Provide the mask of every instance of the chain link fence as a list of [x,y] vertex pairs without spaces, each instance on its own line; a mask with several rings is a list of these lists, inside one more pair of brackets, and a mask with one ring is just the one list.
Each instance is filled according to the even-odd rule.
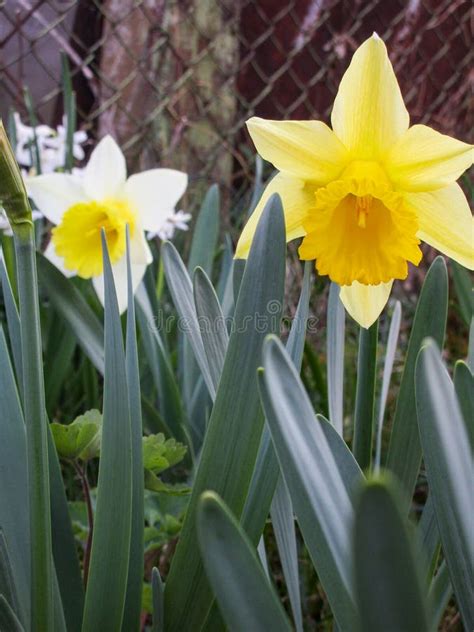
[[427,123],[440,131],[469,141],[473,126],[471,3],[463,0],[103,0],[3,0],[0,11],[0,111],[4,118],[11,107],[25,115],[23,85],[30,87],[40,121],[56,125],[62,116],[60,54],[63,50],[69,58],[78,105],[79,124],[97,139],[110,132],[125,150],[132,170],[159,164],[187,170],[196,186],[216,181],[228,192],[247,181],[253,170],[253,150],[244,126],[247,118],[253,115],[281,119],[315,118],[327,121],[340,78],[357,46],[375,30],[386,42],[413,122]]

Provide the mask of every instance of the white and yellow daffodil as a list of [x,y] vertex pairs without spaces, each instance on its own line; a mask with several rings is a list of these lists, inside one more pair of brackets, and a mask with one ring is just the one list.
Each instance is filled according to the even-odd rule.
[[409,261],[417,266],[422,256],[419,245],[421,239],[468,268],[473,269],[474,255],[473,219],[465,195],[456,181],[473,162],[473,146],[439,133],[424,125],[409,126],[409,118],[384,42],[375,34],[358,48],[340,84],[331,115],[332,129],[320,121],[272,121],[254,117],[246,123],[258,153],[280,170],[267,187],[256,209],[244,229],[237,247],[236,257],[243,258],[247,256],[259,217],[267,200],[275,192],[281,196],[285,214],[287,241],[304,236],[299,252],[301,259],[316,260],[316,270],[341,286],[341,298],[348,312],[364,327],[368,327],[376,320],[387,301],[394,279],[406,279]]
[[133,290],[138,286],[152,257],[144,231],[158,231],[173,213],[176,204],[187,188],[187,174],[171,169],[157,168],[127,177],[125,158],[117,144],[110,136],[106,136],[99,143],[92,153],[89,161],[81,175],[53,173],[30,178],[26,182],[28,193],[44,216],[55,225],[45,255],[67,276],[77,275],[83,278],[91,278],[98,297],[103,302],[104,292],[102,272],[101,231],[105,230],[114,276],[120,312],[127,306],[126,248],[126,226],[129,225],[131,241],[131,257]]

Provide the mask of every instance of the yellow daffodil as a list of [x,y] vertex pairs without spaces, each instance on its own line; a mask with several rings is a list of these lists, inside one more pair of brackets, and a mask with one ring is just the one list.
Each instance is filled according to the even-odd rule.
[[91,278],[98,297],[103,302],[104,289],[102,271],[101,230],[105,230],[114,276],[119,306],[122,312],[127,305],[126,248],[126,225],[130,225],[132,278],[134,291],[139,284],[152,257],[143,231],[158,231],[174,211],[175,205],[187,187],[187,175],[179,171],[168,169],[153,169],[131,176],[127,180],[125,159],[119,147],[110,136],[105,136],[94,150],[82,174],[70,174],[52,173],[27,179],[27,191],[37,207],[55,226],[45,254],[66,276],[77,275],[84,278]]
[[281,196],[285,214],[287,241],[304,236],[299,252],[301,259],[316,260],[316,269],[341,286],[341,298],[348,312],[364,327],[368,327],[377,319],[387,300],[394,279],[406,279],[409,261],[416,266],[421,260],[420,239],[469,268],[473,269],[473,219],[465,196],[456,181],[472,163],[472,146],[439,133],[424,125],[409,126],[409,118],[384,42],[375,34],[358,48],[340,84],[331,115],[332,129],[320,121],[272,121],[254,117],[246,123],[258,153],[280,170],[267,187],[257,207],[243,231],[237,247],[236,257],[243,258],[247,256],[259,217],[267,200],[275,192]]

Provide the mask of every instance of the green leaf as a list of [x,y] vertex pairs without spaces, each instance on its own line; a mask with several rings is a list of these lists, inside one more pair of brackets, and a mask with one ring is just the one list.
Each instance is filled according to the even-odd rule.
[[397,301],[392,315],[386,347],[383,374],[382,387],[379,404],[379,412],[377,422],[376,449],[375,460],[375,467],[377,471],[380,470],[382,445],[382,434],[386,403],[388,395],[394,360],[396,352],[401,319],[401,303]]
[[58,401],[62,387],[68,375],[68,371],[74,366],[73,358],[77,342],[75,336],[61,318],[53,311],[46,342],[45,363],[45,389],[46,405],[48,413],[53,417]]
[[72,79],[67,54],[63,52],[61,54],[61,67],[63,94],[64,111],[66,119],[66,142],[65,161],[64,168],[66,172],[72,171],[74,164],[74,133],[76,130],[76,103],[75,94],[72,87]]
[[284,479],[280,477],[276,486],[271,507],[271,517],[274,532],[292,611],[297,632],[303,632],[303,626],[298,567],[298,554],[292,501]]
[[393,483],[385,477],[367,481],[362,490],[356,506],[354,533],[354,555],[355,583],[360,620],[359,629],[363,632],[397,631],[410,632],[428,632],[431,628],[428,618],[425,589],[420,570],[408,533],[404,508],[400,503]]
[[335,460],[343,483],[350,498],[353,499],[355,493],[361,481],[365,480],[364,475],[353,455],[342,437],[331,423],[323,416],[317,414],[316,418],[324,434],[331,452]]
[[429,583],[434,575],[438,561],[440,548],[440,542],[433,502],[432,494],[429,494],[424,506],[422,514],[417,527],[417,536],[422,548],[427,566],[427,577]]
[[[242,523],[246,532],[256,546],[258,542],[266,521],[279,476],[279,466],[267,424],[265,424],[255,468],[248,496],[242,518]],[[303,286],[295,315],[287,342],[287,349],[294,364],[299,371],[301,367],[309,310],[309,305],[312,262],[306,262],[304,272]]]
[[35,248],[33,226],[28,224],[22,225],[25,230],[15,232],[14,236],[17,261],[20,323],[23,377],[23,408],[26,431],[28,486],[30,521],[31,573],[31,618],[34,630],[49,629],[54,625],[53,568],[50,506],[50,489],[48,451],[48,421],[46,415],[41,334]]
[[165,590],[165,617],[167,630],[198,629],[202,626],[213,600],[197,548],[195,518],[198,499],[203,491],[213,489],[219,493],[235,515],[240,516],[245,502],[262,432],[263,418],[259,404],[255,373],[260,363],[262,342],[266,334],[279,329],[283,296],[285,264],[285,238],[282,205],[277,195],[268,202],[260,220],[245,269],[235,313],[235,325],[230,340],[216,398],[210,419],[190,502],[180,540],[173,559]]
[[209,279],[203,269],[198,267],[195,271],[194,276],[194,297],[197,316],[204,348],[210,373],[215,388],[217,389],[223,367],[229,339],[225,319],[215,291]]
[[220,197],[218,185],[212,184],[208,190],[202,203],[193,232],[193,236],[188,264],[188,271],[191,276],[197,266],[201,267],[210,277],[216,248],[219,229],[219,219]]
[[429,594],[429,600],[432,605],[432,630],[438,630],[444,613],[452,596],[452,588],[449,575],[449,572],[445,561],[443,560],[431,584]]
[[183,444],[179,443],[173,438],[165,440],[165,436],[161,433],[154,435],[150,435],[142,438],[143,462],[143,468],[150,470],[157,474],[178,463],[183,459],[187,449]]
[[474,371],[474,316],[471,320],[469,331],[468,353],[467,363],[472,373]]
[[343,401],[344,367],[345,323],[345,309],[339,297],[340,289],[337,284],[331,282],[330,286],[327,313],[327,379],[329,414],[329,418],[342,436],[343,430]]
[[472,498],[471,487],[472,467],[469,440],[452,382],[442,362],[440,354],[433,341],[428,341],[420,352],[416,367],[416,394],[419,430],[430,491],[432,495],[441,541],[451,580],[465,626],[468,630],[474,628],[474,605],[471,592],[471,563],[474,558],[474,541],[472,537],[472,517],[468,509],[471,505]]
[[209,368],[202,340],[194,303],[192,284],[187,271],[176,249],[171,242],[164,242],[161,249],[162,258],[166,277],[170,292],[193,351],[211,398],[215,398],[215,386]]
[[252,630],[252,632],[265,632],[269,630],[281,632],[290,632],[291,627],[275,591],[270,584],[249,540],[233,515],[217,494],[206,491],[201,497],[198,506],[197,520],[199,543],[207,575],[217,599],[220,611],[230,631]]
[[471,276],[468,270],[453,260],[450,263],[452,271],[454,285],[459,304],[459,309],[462,319],[469,328],[473,315],[473,300],[474,302],[473,288]]
[[443,342],[446,325],[448,298],[448,279],[445,261],[442,257],[436,257],[426,276],[418,302],[409,340],[404,369],[397,402],[386,465],[398,478],[405,496],[405,508],[408,513],[421,462],[421,448],[417,424],[415,393],[415,369],[416,359],[423,340],[428,336],[432,337],[441,349]]
[[41,285],[45,288],[51,302],[54,307],[68,325],[85,353],[100,373],[104,374],[104,335],[103,328],[101,323],[71,280],[66,278],[58,269],[43,256],[37,254],[38,273]]
[[351,629],[356,615],[352,583],[350,538],[353,516],[352,502],[327,439],[320,425],[316,421],[312,407],[298,374],[281,344],[274,336],[265,341],[263,357],[264,370],[259,377],[260,394],[281,470],[289,490],[301,532],[338,624],[343,629]]
[[126,339],[126,368],[131,427],[132,492],[131,527],[127,589],[122,628],[123,632],[132,632],[140,629],[140,622],[144,568],[144,499],[143,456],[142,438],[143,432],[139,367],[135,317],[135,306],[130,259],[130,240],[129,229],[127,225],[126,238],[126,247],[128,299]]
[[357,367],[357,385],[354,418],[354,427],[352,451],[362,470],[370,469],[372,458],[372,444],[375,408],[375,390],[377,359],[378,329],[378,320],[368,329],[360,327]]
[[22,370],[21,347],[20,325],[19,314],[8,275],[2,255],[0,257],[0,275],[6,314],[7,318],[8,332],[12,350],[15,372],[20,393],[22,390]]
[[56,423],[51,423],[50,426],[57,452],[60,457],[68,459],[76,459],[89,460],[99,455],[100,449],[100,442],[102,422],[102,414],[97,410],[93,409],[76,418],[71,424],[67,425]]
[[120,319],[112,272],[104,235],[103,238],[105,301],[105,358],[102,445],[98,479],[97,500],[89,573],[84,611],[83,632],[94,632],[107,629],[117,631],[121,629],[127,585],[131,529],[132,494],[131,427],[125,357]]
[[458,361],[455,366],[454,375],[454,384],[459,404],[461,409],[470,441],[472,446],[474,446],[474,376],[469,367],[464,361]]
[[0,630],[4,630],[10,632],[25,632],[24,628],[21,624],[19,620],[3,595],[0,594]]
[[[208,190],[202,203],[194,229],[190,255],[187,268],[190,277],[192,278],[195,268],[199,266],[211,277],[219,229],[219,216],[220,198],[218,186],[214,184]],[[193,344],[188,335],[184,336],[181,334],[179,338],[179,367],[182,378],[184,399],[187,405],[188,414],[191,424],[195,428],[203,427],[204,423],[202,419],[200,406],[194,411],[191,403],[200,375],[200,363],[194,357],[195,350]],[[195,445],[197,450],[202,441],[201,435]],[[201,390],[206,390],[202,385]]]
[[136,312],[140,333],[143,340],[143,346],[158,395],[158,404],[160,413],[170,430],[176,438],[182,441],[187,440],[184,428],[184,413],[180,394],[163,341],[158,330],[157,324],[154,319],[154,313],[148,296],[142,283],[135,294],[136,304]]
[[164,620],[164,588],[159,571],[155,566],[152,570],[152,592],[153,614],[152,632],[163,632],[164,628],[163,626]]
[[166,483],[159,478],[155,473],[149,470],[145,470],[145,489],[156,492],[176,496],[190,495],[191,491],[191,488],[182,484],[174,484],[174,485]]
[[20,615],[20,608],[17,591],[13,574],[13,571],[9,554],[6,539],[2,529],[0,529],[0,594],[4,596],[14,612],[16,612],[19,618],[22,619]]
[[56,625],[63,626],[57,628],[57,632],[67,627],[68,632],[77,632],[81,630],[84,601],[84,590],[77,552],[60,465],[51,432],[48,432],[48,450],[50,485],[52,537],[53,558],[56,572],[54,579]]

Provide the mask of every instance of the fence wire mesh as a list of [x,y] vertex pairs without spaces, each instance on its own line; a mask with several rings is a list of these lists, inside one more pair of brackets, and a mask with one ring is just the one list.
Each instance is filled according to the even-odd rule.
[[56,125],[62,114],[60,51],[65,51],[69,58],[78,105],[79,124],[97,138],[111,132],[126,151],[132,170],[158,164],[187,170],[195,183],[217,181],[228,191],[245,181],[253,169],[253,150],[244,126],[247,118],[253,115],[281,119],[315,118],[327,121],[338,84],[355,48],[375,30],[386,42],[413,122],[426,122],[440,131],[468,140],[473,126],[471,27],[471,4],[466,0],[105,0],[5,0],[0,7],[0,106],[2,117],[11,108],[24,113],[23,86],[30,87],[40,121]]

